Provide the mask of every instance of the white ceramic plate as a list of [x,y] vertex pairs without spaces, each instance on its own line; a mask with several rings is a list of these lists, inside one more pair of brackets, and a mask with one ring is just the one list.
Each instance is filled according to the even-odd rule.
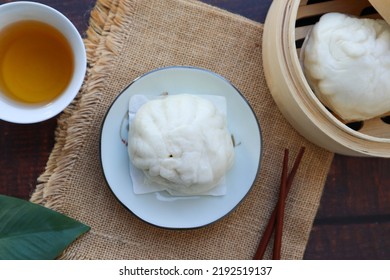
[[[174,66],[154,70],[136,79],[118,96],[109,109],[105,117],[101,132],[101,163],[106,180],[115,197],[129,210],[138,217],[146,222],[159,227],[175,229],[186,229],[202,227],[220,219],[232,211],[244,198],[252,187],[260,168],[262,145],[260,127],[251,107],[240,93],[229,81],[210,71],[198,68],[183,66]],[[120,135],[122,119],[127,114],[129,98],[134,94],[159,95],[164,92],[171,94],[187,93],[197,95],[220,95],[226,97],[227,107],[228,128],[234,136],[237,145],[235,149],[235,163],[226,175],[227,193],[223,196],[198,196],[182,198],[176,198],[168,195],[163,192],[138,195],[133,193],[131,177],[129,171],[129,160],[126,146],[122,143]]]

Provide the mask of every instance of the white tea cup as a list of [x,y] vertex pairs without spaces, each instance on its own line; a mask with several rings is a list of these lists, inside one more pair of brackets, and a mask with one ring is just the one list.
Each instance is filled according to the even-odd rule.
[[[59,91],[57,96],[51,100],[46,102],[25,102],[22,100],[14,99],[10,94],[6,92],[9,87],[6,82],[3,83],[6,85],[1,85],[6,78],[0,76],[0,119],[14,123],[34,123],[49,119],[55,116],[64,110],[72,101],[79,91],[84,79],[86,70],[86,53],[83,41],[78,31],[68,18],[56,10],[48,6],[38,3],[22,1],[4,4],[0,6],[0,44],[2,44],[2,32],[11,26],[14,26],[21,22],[39,22],[54,28],[60,33],[67,43],[68,48],[71,52],[70,59],[72,59],[71,66],[73,71],[69,75],[67,81]],[[23,75],[17,76],[19,71],[14,71],[16,77],[12,81],[19,81],[23,85],[24,80],[31,81],[36,73],[31,73],[31,76],[27,75]],[[34,69],[39,69],[40,65],[35,65]],[[42,42],[45,47],[48,47],[46,42]],[[17,70],[16,66],[12,66],[12,63],[7,63],[9,64]],[[24,82],[29,85],[34,83],[29,82]],[[39,57],[36,64],[39,64]],[[37,82],[38,87],[41,84]],[[42,51],[43,55],[46,51]],[[61,75],[60,73],[56,77]]]

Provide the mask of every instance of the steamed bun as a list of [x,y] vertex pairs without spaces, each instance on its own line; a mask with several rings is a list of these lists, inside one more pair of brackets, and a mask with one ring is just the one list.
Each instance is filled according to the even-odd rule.
[[355,121],[368,119],[381,115],[390,111],[390,27],[384,20],[362,19],[339,13],[329,13],[322,16],[320,20],[313,28],[302,49],[301,59],[306,77],[313,90],[322,103],[339,116],[346,121]]
[[130,125],[128,152],[133,165],[142,170],[146,178],[178,193],[191,195],[208,191],[217,185],[234,162],[234,149],[230,133],[227,128],[226,116],[219,112],[212,102],[200,97],[187,94],[171,95],[148,101],[140,107]]

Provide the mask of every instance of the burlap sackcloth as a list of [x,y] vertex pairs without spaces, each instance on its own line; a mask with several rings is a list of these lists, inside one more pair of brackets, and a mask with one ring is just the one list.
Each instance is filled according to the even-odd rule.
[[[99,0],[91,14],[90,26],[85,41],[89,64],[85,82],[77,99],[59,118],[55,146],[31,200],[63,213],[91,226],[91,230],[73,243],[60,258],[67,259],[252,259],[271,212],[277,200],[284,149],[290,148],[290,170],[292,162],[301,146],[306,146],[306,151],[287,201],[282,252],[282,259],[302,259],[333,154],[315,146],[300,136],[281,115],[268,90],[263,73],[262,62],[262,43],[263,25],[245,18],[193,0]],[[113,100],[134,78],[155,68],[172,65],[190,65],[209,69],[227,78],[245,95],[255,112],[262,128],[263,148],[261,170],[255,185],[242,204],[226,217],[219,221],[203,228],[192,230],[172,230],[157,228],[138,219],[120,204],[106,185],[100,164],[99,139],[103,118]],[[271,243],[265,257],[270,258]]]

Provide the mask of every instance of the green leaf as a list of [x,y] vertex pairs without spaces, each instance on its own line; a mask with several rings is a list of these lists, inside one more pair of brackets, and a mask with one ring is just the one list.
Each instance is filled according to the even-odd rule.
[[54,259],[60,255],[69,244],[91,228],[75,220],[57,212],[39,205],[23,200],[7,196],[0,195],[0,259],[12,260],[17,259],[21,259],[25,260],[32,259]]

